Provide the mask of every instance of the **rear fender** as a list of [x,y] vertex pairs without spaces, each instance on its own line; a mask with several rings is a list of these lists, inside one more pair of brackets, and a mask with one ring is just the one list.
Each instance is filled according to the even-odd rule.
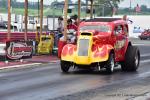
[[128,46],[132,46],[132,43],[131,42],[127,40],[125,44],[125,48],[123,54],[122,53],[123,56],[122,61],[126,60],[125,59],[125,55],[128,48]]
[[100,62],[107,61],[109,57],[109,55],[112,50],[114,50],[113,46],[106,44],[108,45],[103,45],[99,46],[99,45],[95,48],[97,49],[92,50],[92,62]]

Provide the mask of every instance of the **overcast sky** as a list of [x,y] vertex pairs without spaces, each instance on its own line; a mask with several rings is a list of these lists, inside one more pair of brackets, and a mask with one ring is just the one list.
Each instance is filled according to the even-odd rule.
[[[150,0],[131,0],[131,7],[135,7],[137,4],[142,5],[144,4],[144,5],[147,5],[147,7],[149,7],[150,8]],[[130,6],[130,0],[125,0],[123,2],[120,3],[119,7],[129,7]],[[47,4],[50,4],[52,2],[56,0],[44,0],[44,4],[48,5]],[[38,0],[28,0],[33,2],[37,2]],[[16,0],[20,2],[24,2],[24,0]],[[57,0],[57,1],[64,1],[64,0]],[[72,1],[77,1],[77,0],[72,0]],[[40,1],[40,0],[39,0]],[[84,0],[85,1],[85,0]]]
[[[136,6],[137,4],[140,5],[147,5],[148,8],[150,8],[150,0],[131,0],[131,6],[132,8]],[[130,0],[123,0],[125,1],[121,2],[119,6],[122,7],[129,7],[130,5]]]

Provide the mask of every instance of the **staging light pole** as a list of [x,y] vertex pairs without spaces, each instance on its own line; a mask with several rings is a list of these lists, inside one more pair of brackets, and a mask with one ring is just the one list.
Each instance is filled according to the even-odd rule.
[[8,32],[7,36],[7,40],[10,40],[11,30],[11,0],[8,0],[8,26],[7,30]]

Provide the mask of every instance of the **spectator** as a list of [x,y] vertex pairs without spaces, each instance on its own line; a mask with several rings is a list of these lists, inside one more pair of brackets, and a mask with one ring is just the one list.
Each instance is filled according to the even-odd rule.
[[[76,39],[77,35],[76,37],[77,26],[72,22],[72,19],[68,19],[67,22],[68,26],[67,24],[67,42],[70,43],[76,43]],[[64,39],[64,36],[60,38],[61,41],[65,40]]]
[[123,21],[124,19],[128,24],[132,24],[133,22],[131,19],[126,16],[128,15],[124,15],[123,17]]
[[68,19],[67,23],[68,23],[67,27],[68,31],[70,29],[75,29],[73,30],[77,31],[77,25],[74,24],[71,19]]
[[74,22],[75,25],[78,26],[78,17],[75,13],[75,15],[71,16],[71,18]]
[[59,18],[58,16],[58,29],[57,27],[58,32],[62,33],[64,29],[63,20],[64,19],[60,16]]

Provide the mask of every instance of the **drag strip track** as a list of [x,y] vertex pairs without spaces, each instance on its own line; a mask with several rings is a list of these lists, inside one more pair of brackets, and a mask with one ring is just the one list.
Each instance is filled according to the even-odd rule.
[[114,85],[121,86],[120,84],[127,82],[130,82],[135,80],[139,80],[147,77],[150,76],[150,51],[150,47],[142,45],[143,46],[139,46],[139,48],[141,52],[141,63],[139,68],[137,72],[122,72],[120,67],[116,68],[114,73],[111,75],[106,74],[105,71],[94,71],[94,72],[87,70],[71,69],[71,71],[67,74],[65,74],[61,73],[59,62],[58,63],[50,64],[45,64],[38,66],[34,67],[24,68],[9,70],[1,70],[0,73],[0,100],[48,100],[52,99],[61,100],[81,100],[87,99],[87,97],[92,99],[92,93],[98,92],[101,90],[106,89],[111,89]]

